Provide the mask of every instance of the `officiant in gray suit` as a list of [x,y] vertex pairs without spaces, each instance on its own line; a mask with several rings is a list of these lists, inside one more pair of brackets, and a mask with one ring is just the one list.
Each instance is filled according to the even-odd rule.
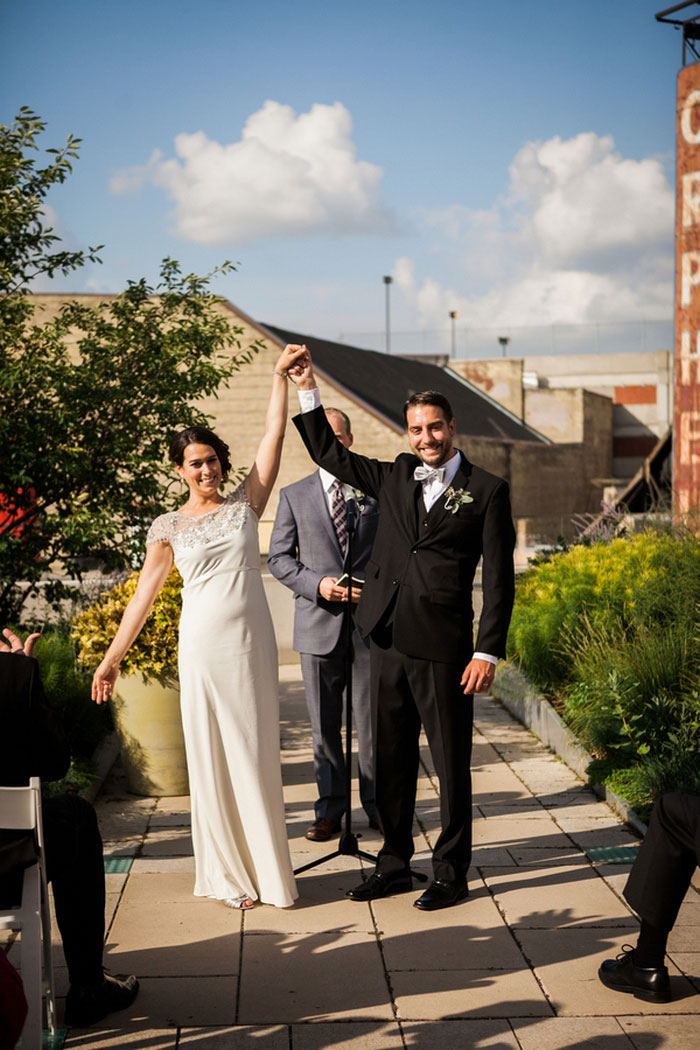
[[[349,598],[355,607],[362,590],[337,585],[346,569],[347,543],[346,486],[322,469],[282,489],[270,545],[268,565],[272,574],[295,593],[294,648],[299,653],[312,731],[315,776],[318,790],[314,821],[305,834],[312,841],[326,841],[339,831],[345,808],[345,761],[342,736],[343,702],[347,673],[347,638],[344,614]],[[360,798],[371,827],[378,827],[374,796],[369,677],[369,646],[355,627],[353,634],[352,709],[357,736]],[[357,527],[352,541],[353,577],[362,580],[375,535],[378,517],[378,504],[373,498],[361,497]],[[348,449],[353,443],[350,421],[345,412],[329,407],[325,413],[336,437]]]

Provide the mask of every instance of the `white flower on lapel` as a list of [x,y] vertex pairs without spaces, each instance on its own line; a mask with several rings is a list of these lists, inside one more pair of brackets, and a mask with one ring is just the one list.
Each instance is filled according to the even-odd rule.
[[458,511],[460,507],[468,504],[474,502],[474,499],[469,491],[464,489],[456,489],[450,485],[445,491],[445,509],[450,511],[454,514]]

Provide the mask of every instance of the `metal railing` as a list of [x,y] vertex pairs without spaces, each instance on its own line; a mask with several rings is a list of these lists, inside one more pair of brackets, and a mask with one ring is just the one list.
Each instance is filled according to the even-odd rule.
[[[541,355],[567,355],[593,353],[640,352],[673,349],[673,320],[663,321],[603,322],[580,324],[556,324],[544,326],[503,326],[484,328],[461,326],[450,328],[391,332],[390,353],[394,355],[451,354],[454,340],[454,357],[475,359],[506,357],[518,358]],[[338,338],[338,342],[382,352],[386,352],[386,333],[382,331],[368,332],[342,332]]]

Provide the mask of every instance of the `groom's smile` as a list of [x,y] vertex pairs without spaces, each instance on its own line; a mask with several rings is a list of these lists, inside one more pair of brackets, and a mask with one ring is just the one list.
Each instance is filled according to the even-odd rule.
[[433,467],[439,466],[454,455],[452,440],[457,428],[454,419],[448,421],[437,405],[416,405],[407,410],[407,433],[411,450],[427,465]]

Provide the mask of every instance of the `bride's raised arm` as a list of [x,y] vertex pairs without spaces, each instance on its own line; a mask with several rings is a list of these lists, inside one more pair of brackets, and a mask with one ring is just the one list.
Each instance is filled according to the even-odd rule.
[[244,483],[247,501],[259,518],[263,513],[278,474],[287,419],[288,395],[287,372],[308,353],[305,346],[289,344],[284,349],[275,366],[271,393],[266,416],[265,431],[257,452],[254,464]]

